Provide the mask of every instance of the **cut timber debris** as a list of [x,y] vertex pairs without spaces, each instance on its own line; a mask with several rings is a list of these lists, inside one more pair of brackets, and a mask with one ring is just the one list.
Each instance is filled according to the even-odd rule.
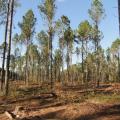
[[24,118],[21,119],[12,113],[7,111],[6,110],[5,114],[8,118],[10,120],[61,120],[59,119],[44,119],[38,116],[34,117]]
[[32,100],[41,99],[55,98],[57,98],[57,97],[56,93],[45,93],[37,96],[33,96],[25,98],[22,98],[15,100],[10,99],[2,101],[1,103],[0,101],[0,105],[7,104],[11,104],[19,102],[19,103]]
[[9,119],[10,120],[19,120],[17,119],[16,119],[16,115],[15,115],[12,113],[8,111],[6,111],[5,114]]
[[12,112],[16,115],[20,113],[18,112],[20,112],[25,109],[23,108],[25,107],[20,106],[16,106],[14,112]]
[[10,120],[20,120],[19,115],[19,113],[23,110],[25,109],[21,106],[16,106],[15,110],[12,112],[6,111],[5,114]]

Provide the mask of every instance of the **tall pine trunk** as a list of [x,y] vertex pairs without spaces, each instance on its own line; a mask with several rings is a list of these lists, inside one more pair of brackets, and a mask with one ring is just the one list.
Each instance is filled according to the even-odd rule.
[[[119,22],[119,37],[120,35],[120,0],[118,0],[118,10]],[[119,52],[118,55],[118,71],[119,83],[120,81],[120,65],[119,56]]]
[[11,43],[12,31],[13,17],[14,4],[14,0],[9,0],[10,8],[10,20],[8,28],[9,28],[8,35],[8,52],[7,56],[6,69],[5,82],[5,94],[7,97],[9,90],[9,69],[10,61],[11,47]]
[[5,64],[5,60],[7,48],[7,39],[8,25],[9,13],[9,9],[10,7],[8,2],[7,18],[5,28],[5,32],[4,45],[3,55],[2,66],[2,70],[1,83],[1,90],[3,90],[3,86],[5,78],[5,68],[4,70]]
[[52,66],[53,58],[52,53],[53,49],[52,40],[52,34],[51,29],[50,27],[49,33],[49,37],[50,51],[50,74],[51,78],[50,76],[51,80],[50,78],[51,82],[51,92],[53,92],[53,64]]
[[[25,63],[26,61],[25,66],[26,66],[25,71],[25,83],[27,87],[29,83],[29,81],[28,68],[28,53],[26,51],[26,57],[25,61],[26,59]],[[28,39],[27,41],[27,49],[28,51],[29,44],[28,43]]]
[[84,83],[84,49],[83,51],[84,47],[84,41],[82,39],[82,83]]
[[70,59],[69,61],[69,47],[68,43],[69,44],[67,39],[67,81],[68,83],[70,78],[69,71],[70,68],[69,65],[70,67],[69,63]]
[[118,52],[118,80],[120,83],[120,56]]
[[118,13],[119,19],[118,17],[119,23],[119,36],[120,34],[120,0],[118,0]]
[[97,21],[95,26],[97,31],[95,42],[95,44],[96,52],[95,50],[96,54],[96,80],[97,84],[96,82],[96,87],[99,87],[100,85],[99,71],[99,50],[98,52],[99,48],[99,43],[98,30],[99,32],[98,25],[98,24]]
[[86,39],[86,87],[88,84],[88,63],[87,59],[88,53],[88,41]]

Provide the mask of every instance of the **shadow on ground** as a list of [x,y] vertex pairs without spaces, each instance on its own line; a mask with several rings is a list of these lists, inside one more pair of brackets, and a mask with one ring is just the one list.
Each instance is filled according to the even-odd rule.
[[[107,107],[101,111],[93,114],[84,115],[80,116],[74,120],[102,120],[102,118],[105,118],[105,120],[109,120],[109,116],[112,120],[120,120],[120,108],[120,104],[118,105],[114,105],[110,107]],[[119,118],[116,119],[113,117],[118,116]]]
[[64,113],[65,109],[60,109],[62,110],[58,110],[54,112],[50,112],[46,114],[39,116],[30,117],[21,119],[22,120],[63,120],[60,118],[58,118],[58,114],[60,114]]

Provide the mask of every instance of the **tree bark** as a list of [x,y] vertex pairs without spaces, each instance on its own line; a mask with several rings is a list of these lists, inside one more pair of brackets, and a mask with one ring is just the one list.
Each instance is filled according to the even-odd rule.
[[84,43],[82,39],[82,81],[84,84],[84,52],[83,47],[84,49]]
[[118,0],[118,14],[119,18],[118,16],[119,24],[119,36],[120,34],[120,0]]
[[67,82],[69,82],[70,78],[69,70],[70,68],[70,63],[69,50],[69,44],[67,39]]
[[51,82],[51,92],[53,92],[53,63],[52,65],[53,60],[52,51],[53,51],[52,38],[53,34],[52,36],[52,30],[51,32],[52,28],[50,28],[48,34],[49,32],[49,37],[50,51],[50,72],[51,76],[50,74],[51,78],[50,76],[51,80],[50,78]]
[[8,51],[7,58],[6,69],[5,82],[5,94],[7,97],[9,90],[8,92],[9,86],[9,71],[10,59],[11,47],[11,43],[12,31],[13,17],[14,4],[14,0],[10,0],[9,2],[10,6],[10,20],[9,24],[8,28],[9,26],[8,37]]
[[7,18],[5,29],[5,32],[4,45],[3,57],[2,64],[2,70],[1,83],[1,90],[3,90],[3,86],[5,78],[5,69],[4,68],[5,64],[5,60],[7,47],[7,36],[8,28],[8,24],[9,20],[8,22],[9,18],[9,12],[10,6],[8,2]]

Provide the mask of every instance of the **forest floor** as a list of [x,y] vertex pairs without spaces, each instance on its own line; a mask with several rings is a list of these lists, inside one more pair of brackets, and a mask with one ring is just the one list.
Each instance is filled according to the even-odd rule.
[[[56,96],[52,94],[48,93],[33,93],[31,88],[35,90],[36,86],[34,88],[33,86],[27,90],[25,89],[24,89],[26,93],[30,96],[28,98],[27,94],[26,97],[18,96],[14,95],[14,99],[13,97],[13,93],[12,92],[12,96],[8,98],[0,97],[0,120],[9,120],[5,114],[5,111],[9,111],[14,112],[15,108],[19,106],[23,107],[22,108],[18,113],[20,119],[18,120],[120,120],[120,85],[119,83],[117,84],[110,84],[102,85],[98,88],[94,90],[88,88],[87,90],[82,88],[84,87],[82,86],[73,86],[65,87],[63,88],[58,85],[59,86],[56,86]],[[32,95],[28,94],[28,90],[31,90],[31,92],[30,92]],[[22,91],[23,93],[23,88],[22,87]],[[20,87],[19,90],[21,90]]]

